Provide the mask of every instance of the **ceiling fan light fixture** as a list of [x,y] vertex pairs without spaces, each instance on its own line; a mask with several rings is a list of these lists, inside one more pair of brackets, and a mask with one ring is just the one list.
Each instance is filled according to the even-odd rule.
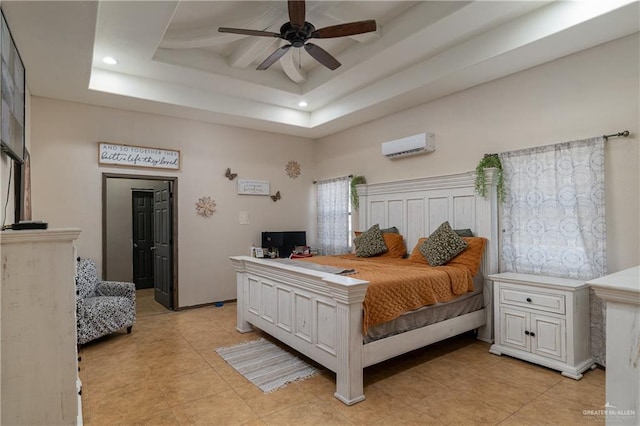
[[103,63],[110,65],[115,65],[119,63],[119,62],[116,58],[109,56],[107,56],[102,59]]
[[273,37],[285,40],[290,44],[281,47],[275,51],[258,66],[256,70],[266,70],[283,56],[291,47],[298,48],[303,48],[317,61],[330,70],[336,70],[341,64],[331,54],[319,46],[308,42],[309,39],[319,38],[317,39],[345,37],[376,31],[377,27],[375,20],[358,21],[345,23],[322,28],[316,30],[315,26],[305,20],[305,0],[288,0],[289,21],[281,25],[279,33],[249,29],[218,27],[219,32],[251,36]]
[[307,107],[308,105],[308,103],[306,101],[302,100],[298,103],[299,108],[300,107]]

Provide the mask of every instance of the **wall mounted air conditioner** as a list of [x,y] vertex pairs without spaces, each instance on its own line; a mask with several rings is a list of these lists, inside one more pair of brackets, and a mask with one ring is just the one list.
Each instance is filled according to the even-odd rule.
[[423,133],[415,135],[391,141],[382,143],[382,154],[387,158],[393,159],[413,155],[431,152],[435,151],[435,138],[433,133]]

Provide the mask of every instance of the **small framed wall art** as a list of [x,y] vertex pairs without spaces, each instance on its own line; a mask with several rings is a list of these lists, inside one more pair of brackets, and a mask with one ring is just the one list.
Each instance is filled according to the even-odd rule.
[[243,179],[238,179],[238,194],[245,195],[262,195],[266,196],[270,195],[270,182],[268,181],[255,180]]

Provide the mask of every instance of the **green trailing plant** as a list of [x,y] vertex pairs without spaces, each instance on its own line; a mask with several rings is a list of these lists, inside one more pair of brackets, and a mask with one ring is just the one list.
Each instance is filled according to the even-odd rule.
[[350,183],[351,189],[351,202],[354,209],[357,210],[359,207],[359,197],[357,192],[356,185],[363,184],[367,183],[366,182],[366,178],[363,176],[353,176]]
[[476,167],[476,171],[475,190],[477,194],[483,197],[487,197],[487,192],[484,169],[489,168],[497,168],[496,180],[497,178],[496,187],[498,201],[501,202],[504,200],[505,194],[502,165],[498,154],[485,154]]

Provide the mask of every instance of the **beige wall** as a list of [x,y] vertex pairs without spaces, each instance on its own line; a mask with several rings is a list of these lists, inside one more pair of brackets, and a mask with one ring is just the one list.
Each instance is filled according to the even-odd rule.
[[[80,255],[95,258],[101,271],[102,247],[102,172],[178,177],[179,287],[179,307],[188,306],[236,298],[235,275],[227,256],[249,253],[250,245],[259,243],[261,231],[266,229],[291,230],[305,229],[314,236],[315,223],[312,181],[316,178],[313,157],[313,145],[311,140],[161,116],[33,97],[31,103],[32,133],[33,207],[34,217],[48,221],[51,227],[78,227],[83,229],[77,244]],[[182,168],[179,172],[107,167],[98,166],[97,141],[105,141],[180,150],[182,154]],[[269,197],[238,195],[236,181],[229,181],[223,174],[228,166],[242,178],[268,180],[271,184],[271,192],[280,191],[283,199],[275,203]],[[197,216],[194,203],[202,196],[210,196],[217,204],[217,211],[210,219]],[[302,175],[296,179],[289,178],[284,171],[288,160],[297,160],[302,166]],[[249,211],[250,225],[240,225],[238,218],[239,211]]]
[[14,223],[15,199],[14,193],[15,189],[14,182],[13,159],[4,153],[0,154],[0,202],[0,222],[1,220],[0,226]]
[[[319,177],[324,178],[349,173],[365,176],[370,183],[473,170],[484,153],[498,152],[586,138],[626,130],[631,132],[631,138],[613,139],[606,144],[606,205],[609,273],[640,264],[639,171],[639,38],[636,34],[552,62],[385,117],[322,139],[318,141],[316,162]],[[435,132],[436,148],[435,153],[389,161],[380,155],[380,143],[422,132]]]

